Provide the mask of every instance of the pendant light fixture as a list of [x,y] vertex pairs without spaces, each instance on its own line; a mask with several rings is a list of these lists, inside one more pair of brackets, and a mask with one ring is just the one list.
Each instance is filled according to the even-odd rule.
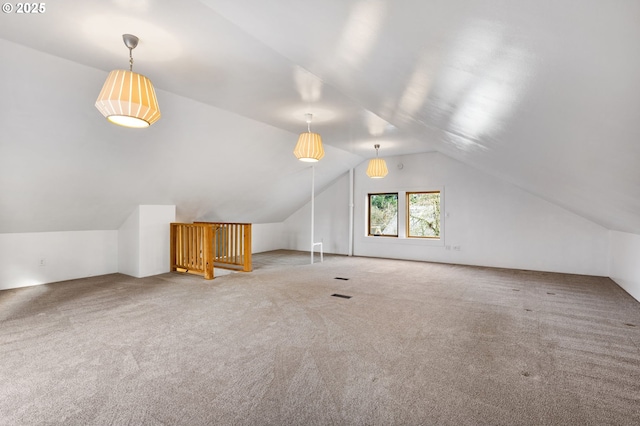
[[133,61],[132,50],[137,46],[139,38],[130,34],[123,34],[124,45],[130,50],[129,70],[114,70],[110,72],[95,104],[96,108],[111,122],[125,127],[138,128],[146,128],[158,120],[161,116],[154,88],[150,80],[146,76],[132,72]]
[[308,162],[316,162],[324,157],[324,149],[323,149],[321,136],[317,133],[311,133],[310,126],[312,118],[312,114],[308,113],[305,116],[308,127],[308,131],[300,134],[298,141],[293,152],[296,157],[301,161]]
[[368,167],[366,173],[370,178],[384,178],[388,173],[387,165],[384,159],[378,158],[378,151],[380,147],[380,144],[375,144],[374,147],[376,150],[376,158],[372,158],[369,162]]

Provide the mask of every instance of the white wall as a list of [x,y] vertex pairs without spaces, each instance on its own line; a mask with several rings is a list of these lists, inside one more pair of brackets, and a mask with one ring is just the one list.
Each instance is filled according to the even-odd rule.
[[[118,271],[118,231],[74,231],[72,232],[55,232],[0,234],[0,290],[41,284],[86,277],[114,273]],[[43,259],[45,264],[40,264]]]
[[[356,255],[374,256],[522,269],[608,276],[608,230],[590,221],[518,188],[513,185],[438,153],[421,154],[388,158],[389,175],[383,179],[371,179],[365,176],[367,161],[357,167],[355,174],[355,231],[354,246]],[[402,191],[442,190],[444,220],[444,238],[440,241],[372,237],[366,236],[366,210],[367,194],[371,192]],[[459,245],[460,251],[452,250]],[[397,168],[399,163],[403,165],[402,169]]]
[[640,235],[614,231],[610,231],[610,261],[609,266],[610,270],[609,274],[610,278],[637,300],[640,301]]
[[140,269],[140,259],[139,255],[140,247],[139,229],[140,225],[140,209],[138,205],[123,223],[117,232],[118,238],[118,272],[131,276],[138,276]]
[[118,232],[118,271],[125,274],[139,278],[169,272],[170,242],[170,235],[169,223],[175,222],[176,210],[175,205],[141,205],[134,210],[121,226]]
[[252,224],[252,253],[259,253],[267,251],[277,250],[285,248],[284,237],[284,224],[281,222],[278,223]]
[[138,206],[118,230],[23,233],[10,233],[0,234],[0,290],[29,286],[119,272],[138,277],[154,275],[169,271],[169,223],[175,220],[175,206]]
[[176,220],[176,205],[139,205],[140,215],[140,277],[150,276],[168,272],[170,271],[170,223]]
[[[608,230],[590,221],[505,182],[438,153],[425,153],[387,158],[389,175],[383,179],[369,179],[365,173],[368,162],[364,162],[356,168],[354,182],[354,255],[500,267],[604,276],[608,276]],[[367,193],[375,192],[420,191],[441,189],[444,215],[449,214],[443,220],[443,237],[440,241],[366,236],[366,213]],[[317,197],[316,210],[316,240],[324,239],[325,252],[348,254],[348,205],[349,183],[347,174],[340,178],[329,188]],[[308,204],[285,220],[286,248],[309,251],[309,222],[310,212]],[[401,197],[399,202],[401,209],[405,199]],[[454,251],[453,246],[459,246],[461,251]],[[398,163],[404,164],[402,170],[397,167]],[[400,222],[405,223],[401,213]]]
[[[349,174],[347,173],[338,178],[334,183],[321,192],[316,194],[315,201],[314,236],[315,242],[322,242],[324,253],[348,254],[349,216]],[[284,221],[284,245],[287,249],[310,251],[311,202],[310,201]],[[309,181],[309,199],[311,194],[310,179]]]

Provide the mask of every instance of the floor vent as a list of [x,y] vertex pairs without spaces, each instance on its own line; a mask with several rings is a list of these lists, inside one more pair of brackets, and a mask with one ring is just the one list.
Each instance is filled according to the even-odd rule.
[[517,289],[512,289],[512,291],[520,292],[519,291],[521,290]]
[[633,324],[629,323],[625,323],[626,326],[633,327],[637,327]]
[[340,294],[334,294],[330,295],[333,297],[337,297],[347,299],[349,299],[353,296],[349,296]]
[[348,278],[340,277],[336,277],[334,279],[339,280],[343,280],[345,281],[350,279]]
[[548,295],[555,295],[555,293],[551,292],[547,292]]

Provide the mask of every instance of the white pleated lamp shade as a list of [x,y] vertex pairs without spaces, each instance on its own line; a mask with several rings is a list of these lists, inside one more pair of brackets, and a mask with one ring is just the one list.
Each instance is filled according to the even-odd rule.
[[387,165],[384,159],[378,158],[374,158],[369,161],[368,167],[366,173],[370,178],[384,178],[388,173]]
[[131,71],[123,70],[115,70],[110,72],[106,80],[95,104],[96,108],[112,123],[127,127],[138,128],[144,128],[148,127],[159,119],[161,115],[154,88],[150,80],[144,76]]
[[296,157],[301,161],[310,162],[316,162],[324,157],[324,150],[322,144],[322,140],[320,134],[309,132],[305,132],[300,134],[298,141],[293,152]]

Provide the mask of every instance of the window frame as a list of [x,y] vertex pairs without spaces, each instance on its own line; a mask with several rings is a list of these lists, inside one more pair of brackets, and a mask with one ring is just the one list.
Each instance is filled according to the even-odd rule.
[[[396,191],[397,192],[390,192],[368,193],[367,196],[367,236],[372,237],[376,237],[399,238],[399,211],[400,193]],[[396,234],[375,234],[371,233],[371,197],[380,195],[395,195],[396,199]]]
[[[433,190],[431,191],[405,191],[405,209],[406,213],[405,218],[405,235],[407,239],[442,240],[442,224],[443,226],[442,217],[442,191],[438,190]],[[437,236],[419,236],[410,234],[410,196],[413,194],[438,194],[439,201],[440,207],[440,216],[438,219],[440,223],[440,234]]]

